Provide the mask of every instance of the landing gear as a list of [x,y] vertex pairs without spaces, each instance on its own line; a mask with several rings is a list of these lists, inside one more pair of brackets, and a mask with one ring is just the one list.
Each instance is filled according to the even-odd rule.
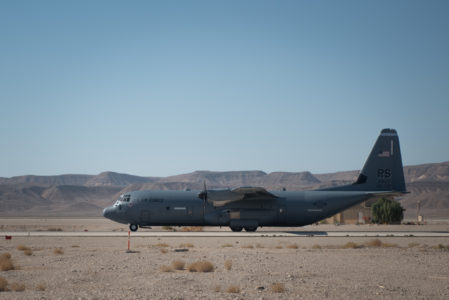
[[129,229],[134,232],[135,231],[139,230],[138,229],[138,225],[134,224],[130,224]]
[[245,227],[245,231],[250,232],[255,232],[257,230],[257,226],[253,227]]
[[243,228],[244,227],[234,226],[230,226],[231,230],[234,232],[241,232]]

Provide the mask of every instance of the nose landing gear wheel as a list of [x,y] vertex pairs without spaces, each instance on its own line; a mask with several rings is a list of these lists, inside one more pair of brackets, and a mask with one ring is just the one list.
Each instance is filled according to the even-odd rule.
[[129,229],[134,232],[135,231],[139,230],[138,229],[138,226],[135,224],[130,224]]

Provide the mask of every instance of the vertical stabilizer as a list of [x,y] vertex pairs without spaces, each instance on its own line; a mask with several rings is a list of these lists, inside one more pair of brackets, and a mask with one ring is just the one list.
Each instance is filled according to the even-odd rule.
[[398,135],[395,129],[383,129],[380,134],[356,181],[351,185],[332,188],[328,190],[362,191],[377,191],[400,192],[406,192],[402,161]]
[[398,135],[395,129],[383,129],[380,134],[357,180],[353,185],[355,187],[359,185],[364,190],[385,190],[401,192],[406,192],[401,154]]

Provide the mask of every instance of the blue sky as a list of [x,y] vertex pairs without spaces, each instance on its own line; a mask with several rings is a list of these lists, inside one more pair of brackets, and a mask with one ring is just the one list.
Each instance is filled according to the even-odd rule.
[[7,177],[26,174],[47,175],[72,173],[95,174],[108,170],[146,176],[164,176],[200,170],[310,171],[316,173],[360,169],[381,129],[394,127],[399,131],[404,165],[449,161],[449,1],[21,1],[0,0],[0,176]]

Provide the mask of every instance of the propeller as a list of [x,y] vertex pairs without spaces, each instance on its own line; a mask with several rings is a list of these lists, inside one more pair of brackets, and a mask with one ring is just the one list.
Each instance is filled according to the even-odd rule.
[[199,198],[204,200],[205,202],[207,199],[207,190],[206,183],[204,180],[203,185],[203,189],[198,195]]
[[208,193],[207,192],[206,182],[204,179],[203,185],[203,189],[198,195],[199,198],[202,199],[203,199],[203,216],[205,215],[206,205]]

